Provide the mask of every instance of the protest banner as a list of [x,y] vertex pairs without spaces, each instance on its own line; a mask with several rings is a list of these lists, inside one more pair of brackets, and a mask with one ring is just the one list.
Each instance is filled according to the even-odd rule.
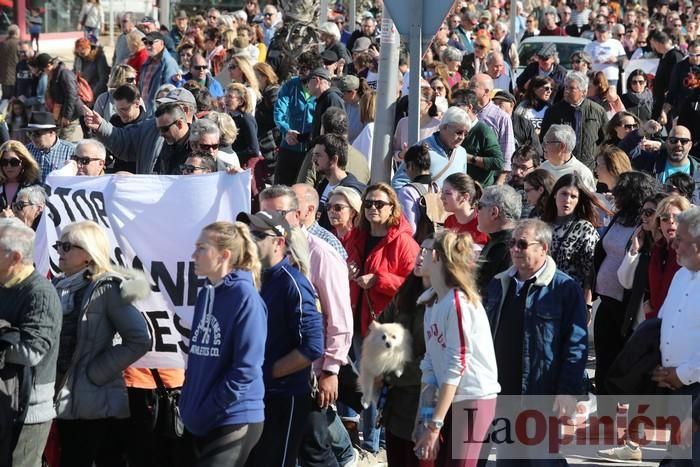
[[153,339],[151,351],[132,366],[142,368],[182,368],[198,290],[205,280],[196,276],[191,258],[195,242],[204,226],[216,221],[233,221],[240,211],[250,212],[251,186],[250,171],[234,175],[221,173],[193,176],[157,176],[153,175],[84,177],[49,176],[46,181],[47,205],[38,228],[35,255],[37,270],[44,274],[59,275],[57,251],[51,246],[59,239],[62,228],[73,222],[91,220],[103,227],[111,243],[111,261],[123,267],[142,269],[150,279],[153,293],[146,299],[135,303],[146,319]]

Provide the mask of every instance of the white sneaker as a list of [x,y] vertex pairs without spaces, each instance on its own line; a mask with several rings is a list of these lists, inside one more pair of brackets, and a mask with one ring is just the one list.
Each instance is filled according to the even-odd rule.
[[607,449],[598,451],[599,456],[611,462],[641,462],[642,458],[642,453],[640,447],[631,447],[628,443],[620,447]]

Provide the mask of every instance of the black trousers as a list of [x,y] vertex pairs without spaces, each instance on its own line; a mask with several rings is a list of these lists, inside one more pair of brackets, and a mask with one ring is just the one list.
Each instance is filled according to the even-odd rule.
[[615,299],[604,296],[600,297],[601,302],[597,310],[594,325],[594,342],[596,362],[595,375],[596,390],[597,394],[609,394],[606,385],[607,375],[612,363],[621,351],[626,341],[625,337],[621,333],[621,329],[624,317],[625,311],[623,303]]
[[223,426],[214,430],[205,437],[194,437],[197,454],[196,467],[243,467],[246,462],[251,451],[258,441],[263,431],[263,422],[252,424]]
[[291,186],[296,183],[297,177],[306,155],[306,152],[299,152],[280,147],[277,158],[277,163],[275,169],[274,180],[275,184],[281,184]]
[[265,417],[264,428],[260,439],[249,456],[246,466],[251,467],[295,467],[300,446],[311,408],[312,399],[308,393],[298,396],[271,398],[265,397]]
[[130,418],[122,420],[114,420],[110,432],[110,442],[103,446],[96,463],[97,467],[125,467],[127,458],[129,467],[192,467],[195,463],[195,458],[193,442],[191,437],[186,431],[182,438],[176,439],[167,438],[151,431],[151,412],[150,407],[153,401],[153,390],[148,389],[128,388],[130,411]]
[[93,463],[96,459],[101,450],[109,441],[111,419],[83,420],[65,420],[57,419],[57,425],[59,436],[59,441],[61,448],[60,467],[92,467]]

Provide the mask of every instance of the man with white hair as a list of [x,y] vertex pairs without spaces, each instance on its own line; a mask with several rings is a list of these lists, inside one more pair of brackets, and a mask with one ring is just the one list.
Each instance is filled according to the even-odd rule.
[[[16,219],[0,219],[0,318],[19,330],[17,341],[2,351],[5,363],[17,365],[17,377],[20,387],[17,400],[11,401],[26,409],[5,411],[6,402],[2,402],[5,421],[20,417],[21,424],[13,427],[10,465],[22,467],[33,467],[41,464],[41,458],[55,412],[53,400],[62,313],[60,301],[55,289],[43,275],[36,271],[33,265],[34,231]],[[8,395],[3,392],[3,400]]]
[[478,100],[479,107],[477,110],[477,115],[479,119],[491,127],[496,132],[504,159],[504,164],[501,175],[497,178],[497,183],[501,184],[505,182],[507,175],[511,169],[511,159],[512,155],[515,150],[515,141],[512,122],[509,115],[504,112],[492,102],[492,95],[494,88],[494,83],[492,78],[487,74],[480,73],[475,75],[470,81],[469,89],[475,92]]
[[540,137],[544,142],[544,137],[552,124],[568,125],[575,131],[575,148],[570,153],[590,169],[594,170],[596,148],[605,138],[604,130],[608,120],[605,110],[586,96],[588,88],[588,79],[586,75],[580,72],[569,72],[565,78],[563,100],[550,107],[545,113],[540,132]]
[[[210,28],[217,28],[218,26],[218,22],[219,18],[221,15],[220,11],[214,8],[208,9],[206,21],[207,19],[207,26]],[[247,14],[246,17],[247,19]]]
[[[138,31],[134,22],[134,15],[130,12],[125,12],[119,17],[121,33],[118,38],[116,44],[112,61],[113,66],[119,64],[126,63],[132,52],[129,50],[127,36],[132,31],[136,29]],[[142,35],[144,34],[139,31]]]
[[278,29],[283,25],[277,8],[274,4],[269,4],[264,7],[263,12],[262,30],[263,32],[263,41],[266,47],[269,47],[271,41]]
[[[691,395],[693,400],[693,415],[697,417],[698,411],[698,396],[700,392],[700,363],[698,342],[700,342],[700,316],[697,312],[697,304],[700,300],[700,224],[700,207],[695,206],[676,215],[677,230],[673,246],[676,251],[677,261],[681,268],[674,276],[667,295],[658,315],[661,320],[660,342],[661,360],[660,365],[652,372],[652,379],[659,387],[672,390],[672,394],[683,395]],[[693,459],[697,459],[696,451],[700,446],[700,431],[693,429],[692,439]],[[687,460],[688,465],[697,465]]]
[[214,121],[207,119],[200,119],[193,122],[190,127],[189,143],[192,150],[210,155],[217,162],[217,171],[225,171],[231,167],[236,167],[240,168],[240,163],[236,153],[227,153],[219,149],[220,145],[220,130],[218,126]]
[[494,83],[494,89],[502,90],[504,91],[513,92],[513,81],[510,66],[507,64],[503,54],[497,51],[493,51],[488,54],[486,59],[487,73],[492,79]]
[[352,59],[345,46],[341,41],[341,34],[337,25],[332,22],[325,22],[320,28],[320,36],[324,44],[325,50],[331,50],[336,53],[339,59],[344,60],[345,65],[351,63]]
[[590,169],[573,156],[572,152],[576,144],[576,137],[572,128],[567,125],[560,125],[556,124],[551,126],[545,134],[542,144],[546,161],[541,164],[540,168],[548,171],[557,179],[564,175],[572,173],[577,173],[582,179],[586,187],[594,193],[596,190],[596,181]]
[[[467,153],[461,145],[471,126],[471,122],[467,114],[463,109],[456,107],[450,107],[444,114],[437,132],[425,139],[418,144],[426,144],[429,149],[431,161],[430,173],[433,180],[441,187],[445,178],[454,173],[467,173]],[[392,179],[392,187],[396,190],[411,182],[406,170],[405,163],[402,163]]]
[[102,143],[94,139],[83,139],[76,144],[75,153],[70,159],[77,165],[77,171],[76,175],[81,176],[99,176],[104,175],[106,162],[106,148]]
[[[510,31],[509,25],[504,22],[498,21],[494,26],[494,38],[500,43],[500,51],[509,67],[517,67],[519,63],[519,58],[515,44],[510,36],[509,29]],[[505,89],[500,87],[496,87],[500,89]]]

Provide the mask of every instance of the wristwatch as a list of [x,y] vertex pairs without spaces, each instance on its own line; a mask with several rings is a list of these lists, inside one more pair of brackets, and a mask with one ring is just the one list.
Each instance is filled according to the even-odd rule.
[[432,431],[436,432],[441,430],[441,429],[444,425],[444,421],[440,420],[430,420],[432,421],[428,422],[427,427]]

